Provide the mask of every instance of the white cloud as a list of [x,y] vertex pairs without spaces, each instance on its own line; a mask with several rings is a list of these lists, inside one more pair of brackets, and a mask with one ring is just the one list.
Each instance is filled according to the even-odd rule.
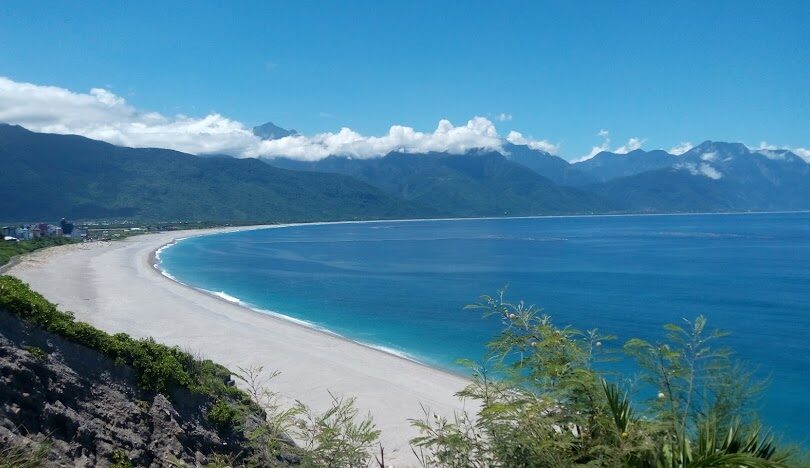
[[[601,129],[596,135],[603,139],[600,145],[592,147],[589,153],[579,158],[572,161],[573,163],[582,162],[592,158],[601,152],[606,151],[610,151],[611,140],[609,130]],[[611,151],[620,154],[625,154],[635,150],[640,149],[646,140],[636,137],[632,137],[623,145]]]
[[701,175],[709,178],[714,180],[718,180],[723,177],[722,173],[712,166],[706,163],[701,163],[698,165],[694,163],[682,163],[674,165],[674,168],[679,169],[687,170],[693,175]]
[[810,165],[810,149],[802,148],[795,148],[792,151]]
[[592,158],[601,152],[605,151],[609,151],[610,143],[609,130],[601,129],[595,134],[603,140],[601,144],[597,146],[593,146],[589,153],[577,159],[571,161],[572,163],[576,163],[585,161]]
[[[172,116],[137,109],[121,97],[106,89],[94,88],[84,94],[58,87],[19,82],[0,76],[0,122],[19,124],[33,131],[66,134],[77,134],[123,146],[168,148],[196,154],[221,153],[242,157],[283,156],[312,160],[332,155],[344,155],[361,158],[379,157],[393,151],[416,153],[431,151],[461,153],[478,148],[503,152],[503,140],[492,121],[476,116],[464,125],[456,126],[443,119],[433,132],[420,132],[410,127],[394,124],[384,136],[365,136],[348,128],[309,136],[298,135],[266,142],[253,135],[251,129],[240,122],[213,112],[199,118],[180,114]],[[507,134],[505,141],[552,153],[558,152],[560,146],[545,140],[535,140],[513,131]],[[603,141],[579,161],[590,158],[602,151],[610,151],[610,133],[603,129],[596,134]],[[644,139],[632,138],[614,152],[625,153],[641,147]],[[792,148],[793,152],[810,164],[810,149]],[[692,147],[691,143],[684,142],[669,151],[675,155]],[[759,148],[762,153],[776,148],[762,141]],[[513,116],[503,113],[496,116],[498,121],[508,122]],[[320,113],[322,117],[332,118],[332,114]],[[709,178],[711,171],[704,171]]]
[[692,143],[687,141],[688,142],[682,142],[675,146],[669,149],[668,153],[675,155],[679,155],[683,154],[693,148],[694,146]]
[[716,180],[722,178],[723,174],[716,169],[711,165],[704,163],[700,163],[699,170],[701,174],[711,179]]
[[165,147],[194,153],[235,152],[251,144],[255,137],[240,123],[214,113],[202,118],[192,118],[180,115],[169,118],[157,113],[137,111],[122,98],[105,89],[95,88],[86,94],[72,92],[62,88],[15,82],[0,76],[0,122],[19,124],[31,130],[49,133],[77,134],[119,145],[145,147]]
[[260,141],[258,145],[245,153],[246,156],[285,156],[305,160],[318,160],[330,155],[342,155],[360,158],[372,158],[394,151],[411,153],[438,152],[446,152],[460,154],[473,149],[484,149],[502,151],[502,141],[491,121],[482,117],[475,117],[463,126],[454,126],[447,120],[441,120],[433,133],[419,132],[410,127],[396,125],[391,127],[387,135],[379,137],[366,137],[348,128],[342,128],[338,133],[323,133],[312,136],[293,136],[267,141]]
[[643,144],[646,140],[635,137],[631,137],[627,143],[614,150],[615,153],[620,154],[624,154],[640,149]]
[[207,153],[224,153],[245,157],[268,156],[287,156],[305,159],[318,159],[331,155],[345,155],[364,158],[380,156],[395,150],[414,153],[433,151],[459,153],[478,148],[502,151],[502,140],[492,122],[482,117],[475,117],[462,126],[455,126],[446,120],[440,121],[436,129],[429,133],[419,132],[410,127],[394,125],[384,137],[365,136],[345,127],[336,133],[323,133],[312,136],[293,136],[271,141],[263,141],[252,134],[251,130],[241,123],[216,113],[200,118],[178,115],[169,117],[158,113],[141,111],[128,104],[125,99],[105,89],[95,88],[88,93],[78,93],[57,87],[16,82],[0,76],[0,122],[18,124],[34,131],[50,133],[77,134],[123,146],[169,148],[196,154]]
[[709,152],[701,155],[701,160],[706,161],[712,162],[716,160],[717,158],[717,152]]
[[553,144],[546,140],[534,140],[523,136],[520,132],[514,131],[510,131],[506,138],[506,140],[515,145],[525,145],[532,149],[544,151],[553,154],[557,153],[559,149],[559,144]]
[[770,159],[777,160],[785,160],[785,155],[774,150],[787,149],[798,156],[807,163],[810,164],[810,150],[802,147],[791,148],[787,147],[780,147],[776,145],[770,144],[768,142],[762,141],[756,149],[756,152]]

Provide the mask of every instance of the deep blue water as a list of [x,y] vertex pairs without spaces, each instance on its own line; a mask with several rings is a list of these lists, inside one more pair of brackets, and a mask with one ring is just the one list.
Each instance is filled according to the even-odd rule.
[[806,422],[810,408],[810,213],[776,214],[534,218],[309,225],[189,238],[161,252],[162,267],[180,280],[200,288],[233,296],[255,307],[301,319],[359,341],[406,353],[419,360],[452,369],[457,358],[482,358],[485,343],[500,327],[497,319],[483,320],[478,313],[462,310],[463,306],[508,284],[508,298],[541,305],[559,325],[570,324],[580,329],[594,328],[619,337],[617,346],[629,337],[663,338],[662,324],[705,314],[710,325],[733,333],[724,341],[773,380],[762,402],[768,423],[781,431],[792,431],[795,440],[807,438]]

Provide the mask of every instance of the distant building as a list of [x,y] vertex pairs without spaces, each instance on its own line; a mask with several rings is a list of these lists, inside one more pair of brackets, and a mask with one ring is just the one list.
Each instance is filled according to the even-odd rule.
[[0,229],[0,233],[4,236],[17,237],[18,233],[17,234],[18,227],[14,226],[5,226],[1,228]]
[[63,234],[67,236],[71,235],[74,229],[74,224],[70,222],[68,222],[65,218],[61,218],[60,225],[62,229]]
[[17,237],[22,240],[31,240],[32,238],[32,234],[29,228],[24,226],[17,230]]
[[47,234],[47,226],[45,229],[45,234],[43,234],[43,229],[40,227],[43,225],[36,224],[38,225],[34,225],[33,224],[31,228],[30,227],[31,239],[37,239]]

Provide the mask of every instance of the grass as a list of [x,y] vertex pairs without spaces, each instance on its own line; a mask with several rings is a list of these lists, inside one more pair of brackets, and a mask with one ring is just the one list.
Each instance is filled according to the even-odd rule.
[[11,258],[15,256],[32,252],[43,248],[74,243],[75,241],[69,238],[59,237],[45,237],[33,240],[16,242],[10,241],[4,241],[0,242],[0,266],[9,262]]
[[44,461],[48,451],[48,443],[34,443],[29,445],[8,445],[0,446],[0,468],[38,468],[44,465]]

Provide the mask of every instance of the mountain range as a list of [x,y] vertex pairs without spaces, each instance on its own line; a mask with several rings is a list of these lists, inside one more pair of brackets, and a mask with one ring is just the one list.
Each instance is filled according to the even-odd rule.
[[255,159],[238,159],[226,157],[203,158],[166,149],[137,149],[120,147],[78,136],[35,133],[18,126],[0,124],[0,214],[2,221],[29,221],[66,217],[77,219],[105,219],[120,218],[169,221],[267,222],[391,218],[425,215],[423,210],[348,176],[290,171],[273,167]]
[[[314,162],[281,157],[267,158],[202,157],[165,149],[139,149],[120,147],[78,136],[35,133],[18,126],[0,124],[0,221],[19,221],[67,217],[77,219],[132,219],[170,221],[265,222],[436,217],[517,216],[560,214],[810,210],[810,164],[789,150],[752,150],[739,143],[705,142],[678,156],[660,150],[648,151],[638,150],[623,154],[603,152],[587,160],[575,163],[527,146],[504,143],[502,151],[473,150],[463,154],[393,152],[378,158],[331,156]],[[267,140],[298,134],[269,123],[254,128],[254,134]]]
[[[590,194],[591,198],[578,200],[587,202],[587,208],[579,211],[652,213],[671,212],[702,212],[804,210],[810,209],[810,163],[788,150],[751,150],[743,144],[707,141],[678,156],[662,150],[645,151],[640,149],[623,154],[604,151],[587,160],[572,163],[544,151],[504,142],[503,152],[489,152],[490,165],[510,166],[522,166],[556,185],[560,193],[573,193],[565,189],[577,189],[579,195]],[[436,154],[411,154],[393,153],[382,158],[368,159],[334,156],[316,161],[301,161],[282,157],[262,159],[272,165],[296,170],[346,174],[362,180],[396,196],[408,196],[409,185],[403,186],[404,175],[415,176],[422,184],[427,180],[443,180],[429,160],[438,158]],[[501,180],[489,174],[476,180],[496,193],[502,193]],[[479,150],[460,156],[470,163],[484,155]],[[563,202],[551,201],[556,206]]]

